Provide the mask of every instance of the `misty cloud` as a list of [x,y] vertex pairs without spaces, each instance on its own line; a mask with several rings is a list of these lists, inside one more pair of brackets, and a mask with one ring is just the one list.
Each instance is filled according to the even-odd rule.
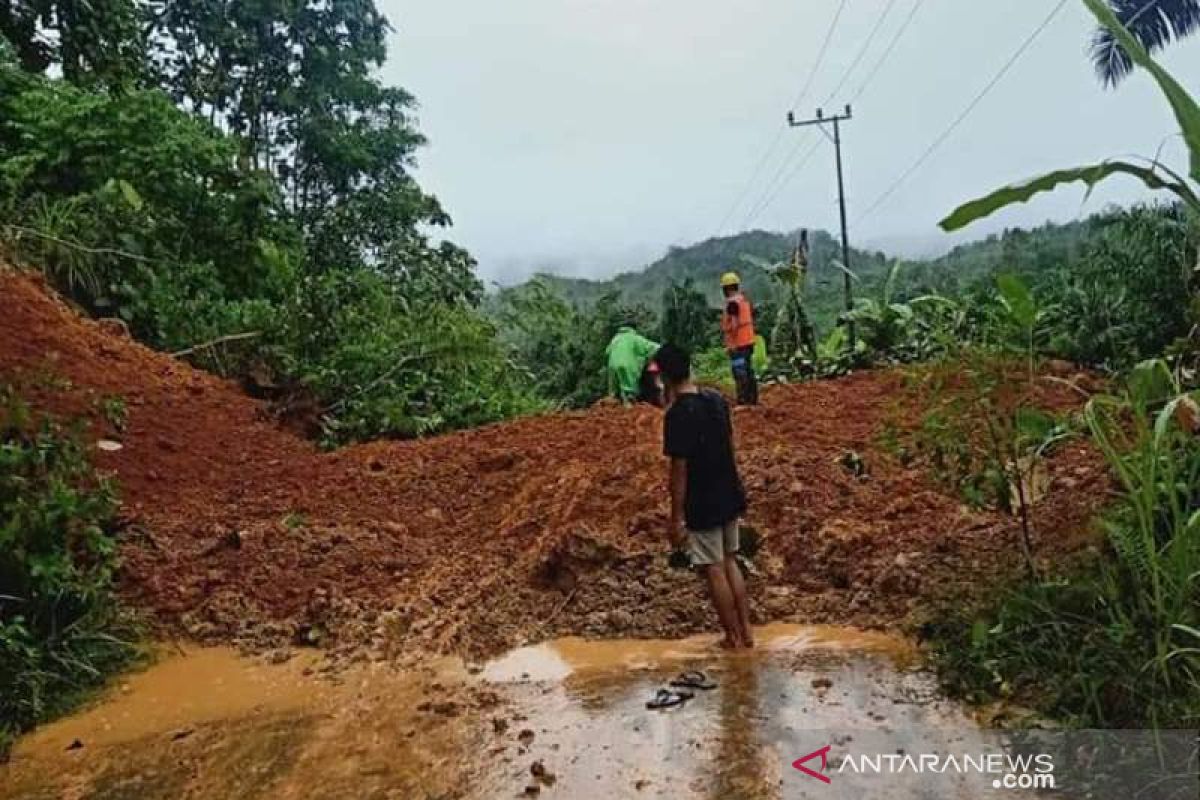
[[[421,123],[432,144],[420,154],[419,180],[444,202],[456,223],[448,236],[473,250],[486,280],[516,281],[537,268],[598,277],[651,260],[668,247],[750,227],[789,229],[802,225],[837,229],[832,149],[824,144],[771,205],[753,219],[747,213],[790,152],[808,150],[810,133],[787,131],[773,159],[724,230],[717,228],[783,123],[783,115],[804,84],[839,0],[761,0],[749,4],[703,0],[512,0],[508,3],[381,1],[396,29],[385,77],[417,94]],[[1164,144],[1166,158],[1183,163],[1174,120],[1151,81],[1138,74],[1114,92],[1101,89],[1085,51],[1093,23],[1081,3],[1072,2],[940,151],[876,213],[860,222],[860,214],[904,171],[991,77],[1050,9],[1044,0],[926,0],[884,69],[865,90],[845,131],[852,241],[858,244],[934,251],[942,239],[934,223],[955,204],[977,193],[1046,169],[1131,153],[1152,155]],[[1066,219],[1147,196],[1130,180],[1104,188],[1082,206],[1083,190],[1062,190],[968,230],[970,239],[1003,227]],[[887,1],[850,2],[801,113],[810,113],[841,79]],[[833,104],[854,93],[915,0],[898,0],[872,48]],[[1200,74],[1200,43],[1187,40],[1169,50],[1163,60],[1187,86]]]

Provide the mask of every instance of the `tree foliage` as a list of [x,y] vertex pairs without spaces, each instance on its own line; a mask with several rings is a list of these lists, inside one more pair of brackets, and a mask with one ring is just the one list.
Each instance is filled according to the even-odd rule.
[[641,332],[653,332],[656,318],[648,307],[628,305],[615,291],[606,294],[593,304],[572,305],[545,281],[535,280],[522,286],[502,291],[497,301],[496,314],[505,336],[534,377],[539,392],[569,407],[586,406],[603,397],[607,389],[606,350],[608,343],[621,325],[632,321]]
[[1056,318],[1049,324],[1056,333],[1057,349],[1073,360],[1114,369],[1126,368],[1142,360],[1167,352],[1177,342],[1185,339],[1196,320],[1196,310],[1190,301],[1197,289],[1191,260],[1200,243],[1200,234],[1183,208],[1179,206],[1140,206],[1104,214],[1104,223],[1071,269],[1052,272],[1047,288],[1057,300]]
[[82,86],[126,87],[140,82],[143,74],[145,54],[142,27],[143,7],[135,0],[7,0],[0,8],[0,35],[11,44],[22,67],[32,73],[41,74],[56,66],[68,81]]
[[281,216],[278,194],[266,176],[237,168],[233,143],[206,124],[179,111],[159,92],[145,89],[116,94],[87,91],[64,82],[24,76],[10,66],[0,65],[0,208],[9,224],[19,226],[15,239],[28,260],[59,276],[74,298],[95,312],[122,316],[149,340],[165,344],[139,309],[139,296],[178,267],[208,270],[223,296],[237,299],[265,295],[283,276],[281,254],[297,237]]
[[[444,271],[454,271],[453,283],[463,285],[473,263],[464,252],[448,246],[430,248],[422,226],[445,226],[450,220],[434,197],[423,193],[410,174],[415,152],[425,141],[412,122],[413,97],[402,88],[383,85],[373,74],[384,62],[389,24],[370,0],[323,2],[315,0],[259,0],[237,4],[214,0],[171,0],[152,16],[152,74],[179,104],[237,137],[245,164],[271,173],[305,234],[313,262],[329,269],[366,265],[402,274],[413,261],[434,262]],[[469,286],[466,294],[477,296],[480,290]]]
[[[256,385],[310,393],[324,411],[325,434],[333,441],[384,435],[415,435],[486,422],[541,408],[491,326],[477,309],[484,295],[469,252],[430,235],[450,218],[410,176],[416,150],[424,141],[412,120],[413,99],[404,89],[382,84],[375,74],[386,54],[387,22],[370,0],[325,3],[295,0],[131,2],[76,31],[73,3],[9,7],[3,31],[13,46],[0,45],[0,232],[11,254],[46,271],[58,287],[94,314],[122,317],[137,337],[165,350],[189,350],[197,363],[228,375],[255,376]],[[100,54],[121,53],[137,63],[119,73],[100,66]],[[85,34],[98,36],[107,49],[84,46]],[[57,66],[61,80],[43,74]],[[236,344],[207,347],[232,337]]]
[[719,310],[709,306],[704,294],[696,289],[692,280],[689,278],[678,284],[672,283],[663,291],[661,320],[657,334],[660,341],[674,343],[690,353],[698,353],[717,344]]

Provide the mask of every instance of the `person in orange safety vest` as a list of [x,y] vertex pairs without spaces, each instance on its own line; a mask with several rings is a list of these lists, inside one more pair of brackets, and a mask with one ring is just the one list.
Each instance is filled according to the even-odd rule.
[[720,278],[726,305],[721,318],[721,325],[726,349],[730,356],[732,370],[737,392],[738,405],[756,405],[758,401],[758,388],[752,361],[756,336],[754,326],[752,305],[741,291],[740,278],[735,272],[727,272]]

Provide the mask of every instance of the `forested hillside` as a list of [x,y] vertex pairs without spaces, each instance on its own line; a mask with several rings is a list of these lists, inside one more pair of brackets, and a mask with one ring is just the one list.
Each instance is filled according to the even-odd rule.
[[[922,260],[895,258],[880,252],[852,251],[853,289],[858,309],[852,316],[877,316],[889,303],[933,296],[956,302],[990,303],[998,274],[1014,274],[1046,300],[1046,315],[1074,308],[1094,338],[1092,347],[1074,347],[1061,335],[1057,340],[1063,355],[1094,363],[1115,357],[1119,349],[1109,341],[1151,313],[1151,300],[1127,289],[1119,272],[1157,273],[1170,284],[1170,264],[1183,257],[1191,235],[1179,209],[1146,207],[1127,210],[1116,208],[1065,224],[1050,223],[1028,230],[1015,228],[957,247],[942,257]],[[490,301],[490,309],[510,309],[532,294],[541,298],[540,306],[562,304],[559,315],[577,312],[608,318],[611,325],[619,315],[641,319],[645,328],[666,338],[678,336],[671,309],[683,302],[711,335],[690,337],[687,343],[697,347],[716,345],[714,316],[719,305],[719,275],[736,269],[761,312],[762,331],[770,337],[779,308],[790,290],[768,267],[789,261],[799,234],[754,231],[675,248],[645,268],[600,281],[541,274],[521,286],[504,289]],[[841,251],[836,239],[824,231],[810,232],[810,267],[802,285],[803,305],[820,338],[835,333],[845,308]],[[1172,311],[1164,316],[1164,328],[1179,336],[1182,319]],[[1161,312],[1179,306],[1162,297]],[[501,310],[500,320],[513,320]],[[501,328],[512,334],[511,324]]]
[[[774,293],[775,288],[770,278],[762,268],[746,260],[747,256],[773,263],[789,260],[796,245],[798,232],[781,233],[756,230],[725,237],[715,238],[687,246],[670,248],[666,255],[642,269],[625,272],[605,281],[560,277],[548,274],[537,275],[569,301],[592,302],[608,292],[617,291],[629,302],[645,302],[650,298],[659,298],[667,287],[690,280],[703,291],[707,300],[716,307],[720,296],[718,281],[721,274],[734,269],[742,276],[748,292],[764,298]],[[840,243],[826,231],[818,230],[809,233],[810,265],[814,298],[824,295],[827,287],[840,287],[841,271],[834,262],[842,262]],[[852,250],[851,257],[854,272],[864,276],[875,276],[887,268],[883,254]]]
[[[955,295],[1003,270],[1017,272],[1036,281],[1077,260],[1114,214],[1104,213],[1066,224],[1049,223],[1030,230],[1016,228],[956,247],[944,256],[930,259],[908,259],[877,251],[851,250],[851,260],[856,292],[869,292],[883,281],[891,264],[900,262],[900,293],[934,291]],[[799,232],[779,233],[758,230],[709,240],[685,247],[671,247],[665,256],[641,269],[628,271],[606,280],[592,280],[541,273],[531,279],[545,284],[568,302],[590,304],[615,291],[625,303],[653,305],[671,286],[691,282],[714,308],[719,304],[718,276],[731,268],[741,274],[749,294],[767,302],[776,299],[780,288],[754,259],[777,264],[791,258]],[[841,250],[837,239],[824,230],[810,231],[810,264],[806,295],[807,304],[819,327],[829,328],[843,306]]]

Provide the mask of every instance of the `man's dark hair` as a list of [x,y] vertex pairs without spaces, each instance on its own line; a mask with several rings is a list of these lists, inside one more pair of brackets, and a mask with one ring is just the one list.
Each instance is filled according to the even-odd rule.
[[680,383],[688,379],[691,375],[690,356],[684,349],[672,343],[666,343],[655,353],[654,360],[658,365],[664,380],[673,383]]

